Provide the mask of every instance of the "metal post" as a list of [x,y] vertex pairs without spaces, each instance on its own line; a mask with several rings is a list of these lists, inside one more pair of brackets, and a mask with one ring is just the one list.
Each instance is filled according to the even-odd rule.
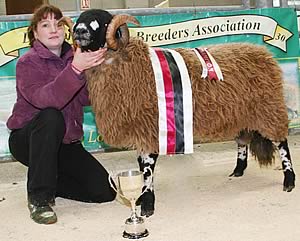
[[288,2],[288,0],[280,0],[280,7],[285,8],[289,7]]
[[250,0],[242,0],[243,7],[246,9],[250,9]]
[[256,8],[272,8],[273,6],[273,0],[256,0]]
[[81,10],[80,5],[80,0],[75,0],[76,2],[76,12],[80,13]]

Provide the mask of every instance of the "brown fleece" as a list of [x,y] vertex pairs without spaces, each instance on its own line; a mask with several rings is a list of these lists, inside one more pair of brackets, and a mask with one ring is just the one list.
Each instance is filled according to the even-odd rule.
[[[283,93],[283,82],[281,69],[265,47],[243,43],[234,43],[209,46],[209,51],[218,63],[224,76],[224,81],[201,79],[202,67],[195,53],[189,49],[176,49],[184,58],[192,81],[194,124],[194,136],[204,141],[210,141],[234,139],[239,134],[241,130],[256,131],[264,137],[273,141],[280,141],[286,139],[288,132],[288,118]],[[151,153],[158,152],[158,112],[156,88],[154,76],[149,56],[148,45],[139,40],[131,38],[129,44],[124,48],[107,53],[105,63],[86,71],[92,106],[95,113],[96,124],[106,143],[118,147],[135,147],[139,151],[143,151]]]

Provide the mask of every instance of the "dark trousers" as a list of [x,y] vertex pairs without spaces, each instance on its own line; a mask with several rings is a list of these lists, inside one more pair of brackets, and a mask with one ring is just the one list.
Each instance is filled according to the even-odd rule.
[[105,202],[114,200],[116,194],[110,186],[108,180],[108,173],[102,165],[88,152],[83,147],[80,141],[69,144],[62,143],[65,131],[65,124],[63,116],[61,112],[53,108],[48,108],[39,112],[27,125],[20,129],[14,130],[10,133],[9,144],[10,151],[15,159],[28,167],[27,186],[28,198],[33,202],[42,203],[47,202],[56,196],[87,202]]

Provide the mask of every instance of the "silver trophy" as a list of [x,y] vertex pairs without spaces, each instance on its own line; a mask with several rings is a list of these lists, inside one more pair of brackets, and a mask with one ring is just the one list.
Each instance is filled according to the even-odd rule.
[[[131,205],[131,217],[126,220],[125,225],[125,229],[123,233],[123,237],[131,239],[137,239],[145,237],[149,235],[148,231],[145,227],[145,223],[143,218],[137,215],[136,208],[136,200],[150,187],[147,187],[142,193],[142,189],[144,185],[144,181],[143,172],[135,170],[129,170],[116,174],[117,183],[116,181],[117,188],[113,185],[111,180],[111,176],[109,176],[109,181],[112,188],[123,198],[129,201]],[[147,167],[151,174],[152,179],[152,171],[150,167]]]

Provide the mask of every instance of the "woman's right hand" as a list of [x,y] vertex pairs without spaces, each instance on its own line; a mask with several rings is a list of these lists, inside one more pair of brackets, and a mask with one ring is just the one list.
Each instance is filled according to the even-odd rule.
[[74,53],[74,57],[72,62],[73,70],[78,73],[79,72],[80,73],[85,70],[95,66],[99,65],[104,61],[104,57],[107,50],[106,48],[102,48],[96,51],[91,52],[82,52],[81,48],[78,47]]

